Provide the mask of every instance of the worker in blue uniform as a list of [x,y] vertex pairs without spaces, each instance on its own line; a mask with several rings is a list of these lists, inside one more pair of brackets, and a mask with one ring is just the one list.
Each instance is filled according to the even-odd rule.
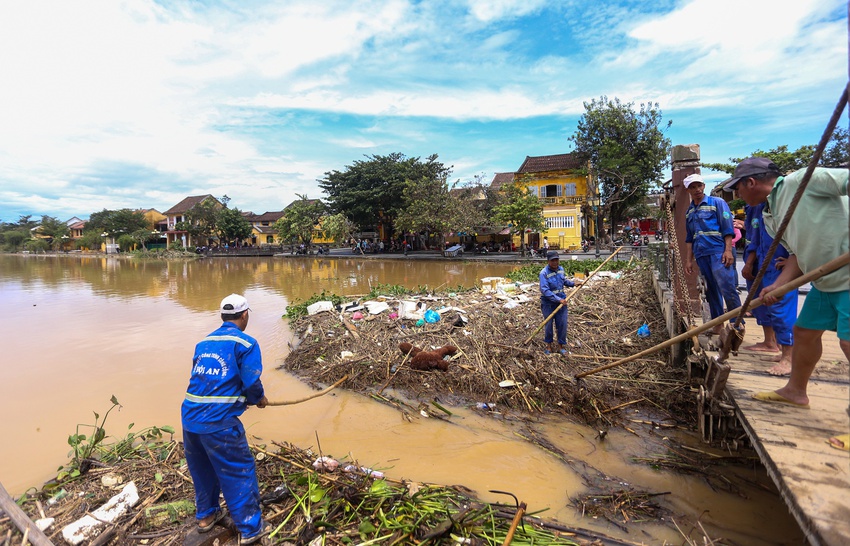
[[553,319],[545,323],[544,340],[548,347],[544,351],[547,355],[554,352],[554,340],[553,323],[557,334],[559,346],[559,352],[562,356],[567,354],[567,333],[568,311],[565,298],[564,287],[573,287],[577,284],[566,277],[564,269],[560,266],[558,251],[551,250],[547,252],[547,265],[539,272],[539,284],[541,295],[541,308],[544,319],[561,306]]
[[259,490],[254,459],[248,445],[244,429],[238,417],[251,404],[263,409],[268,403],[261,380],[262,362],[260,347],[254,338],[244,333],[248,323],[250,310],[246,299],[242,295],[232,294],[223,299],[220,306],[222,325],[196,345],[190,381],[182,407],[185,458],[194,483],[198,532],[208,532],[224,516],[219,503],[219,493],[223,495],[233,521],[240,534],[240,544],[258,543],[264,538],[264,524],[261,511]]
[[[686,255],[683,261],[686,275],[694,275],[694,261],[706,285],[706,295],[712,319],[724,314],[724,301],[728,312],[741,306],[737,288],[737,275],[733,245],[734,231],[732,215],[725,200],[704,194],[705,185],[700,174],[692,174],[685,178],[683,183],[692,201],[686,212]],[[719,333],[722,327],[718,324],[713,332]]]
[[[769,341],[773,340],[774,348],[777,344],[781,353],[778,359],[778,364],[767,370],[770,375],[788,375],[791,370],[791,352],[793,344],[793,326],[797,318],[798,290],[794,289],[783,296],[775,305],[761,306],[753,310],[753,315],[765,331],[765,343],[753,345],[742,349],[758,352],[773,352]],[[748,282],[748,288],[762,266],[774,239],[767,233],[762,216],[766,203],[746,207],[746,228],[748,243],[745,253],[742,275]],[[760,288],[773,285],[776,281],[790,253],[781,245],[778,245],[761,281]]]

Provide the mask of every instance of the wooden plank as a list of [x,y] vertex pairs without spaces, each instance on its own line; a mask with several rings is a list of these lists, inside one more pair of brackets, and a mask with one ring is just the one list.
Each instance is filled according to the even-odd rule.
[[0,507],[9,517],[14,524],[22,533],[26,531],[28,541],[35,546],[53,546],[53,544],[49,539],[18,506],[0,482]]
[[[786,383],[786,378],[771,376],[765,372],[773,364],[762,359],[762,354],[743,351],[729,359],[732,369],[727,385],[727,392],[733,400],[739,418],[769,474],[810,542],[816,545],[843,545],[850,543],[850,453],[832,448],[826,443],[830,436],[850,431],[847,412],[850,381],[827,369],[822,371],[822,379],[817,379],[818,369],[809,384],[810,410],[790,405],[760,402],[752,399],[753,393],[778,389]],[[828,338],[829,332],[824,336],[824,355],[817,368],[828,368],[837,354],[843,359],[837,340]],[[746,343],[755,342],[749,335]]]

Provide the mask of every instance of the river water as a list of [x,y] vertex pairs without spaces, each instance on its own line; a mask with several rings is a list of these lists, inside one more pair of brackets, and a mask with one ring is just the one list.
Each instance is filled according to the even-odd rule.
[[[286,358],[291,333],[282,315],[290,302],[302,301],[322,290],[344,295],[366,294],[376,284],[440,287],[473,286],[479,278],[503,275],[514,266],[502,263],[445,261],[295,258],[220,258],[201,260],[146,261],[104,256],[0,256],[0,324],[4,337],[0,368],[0,481],[14,496],[41,484],[69,459],[67,437],[78,429],[88,434],[96,412],[103,418],[114,394],[122,406],[108,415],[106,434],[117,437],[150,425],[180,425],[180,411],[195,343],[221,323],[216,309],[222,297],[233,292],[246,295],[253,310],[247,332],[260,341],[265,365],[263,380],[269,400],[295,400],[315,392],[277,367]],[[671,524],[645,524],[626,533],[610,523],[580,516],[568,501],[585,490],[580,476],[547,452],[524,441],[518,434],[520,423],[489,418],[467,408],[455,408],[450,422],[427,419],[403,420],[399,412],[358,395],[340,390],[302,404],[248,410],[241,420],[257,442],[285,441],[382,470],[391,478],[470,487],[484,500],[506,502],[508,498],[487,491],[510,491],[541,516],[641,543],[684,542]],[[561,420],[538,418],[537,426],[555,446],[625,483],[611,486],[660,493],[675,522],[687,533],[701,522],[713,537],[740,544],[800,544],[805,540],[761,467],[728,469],[751,484],[733,493],[714,491],[703,477],[672,473],[632,463],[631,457],[665,453],[668,440],[663,430],[637,436],[613,429],[605,442],[596,442],[594,430]]]

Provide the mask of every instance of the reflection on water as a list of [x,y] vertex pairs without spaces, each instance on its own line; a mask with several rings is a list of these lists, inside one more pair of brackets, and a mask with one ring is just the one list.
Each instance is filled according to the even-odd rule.
[[[180,425],[179,411],[195,343],[220,324],[216,309],[222,297],[233,292],[246,294],[253,310],[248,332],[261,342],[265,366],[263,380],[270,400],[297,400],[312,391],[276,367],[286,356],[290,331],[281,316],[289,302],[301,301],[322,290],[346,295],[363,294],[379,284],[439,287],[471,286],[481,277],[505,275],[512,265],[439,261],[284,258],[240,258],[181,261],[145,261],[100,257],[36,257],[0,256],[0,292],[4,311],[0,317],[5,349],[0,370],[0,410],[3,420],[0,448],[0,481],[15,495],[46,479],[68,458],[67,437],[81,424],[93,424],[93,411],[104,414],[113,393],[124,407],[110,415],[106,428],[109,435],[122,436],[130,425]],[[248,410],[242,419],[250,433],[265,440],[287,440],[303,448],[321,446],[324,453],[339,457],[349,456],[392,477],[471,487],[486,500],[505,502],[487,490],[512,491],[534,511],[549,508],[543,516],[635,540],[682,542],[680,536],[668,527],[648,525],[642,538],[629,537],[607,523],[580,517],[567,503],[584,489],[581,477],[556,457],[523,441],[518,422],[500,422],[460,407],[449,423],[420,419],[409,424],[394,410],[361,396],[341,391],[299,405]],[[592,440],[594,432],[570,423],[541,421],[540,425],[556,447],[639,489],[674,492],[666,498],[680,523],[690,528],[698,517],[719,535],[750,545],[802,541],[801,534],[776,495],[754,488],[741,494],[750,500],[715,493],[698,478],[672,475],[629,463],[632,454],[646,452],[645,439],[614,431],[604,445]],[[749,478],[767,483],[762,470]],[[650,449],[663,451],[663,441]]]

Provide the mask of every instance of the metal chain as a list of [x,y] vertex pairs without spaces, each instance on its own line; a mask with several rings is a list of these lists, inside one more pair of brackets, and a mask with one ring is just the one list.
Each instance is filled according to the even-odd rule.
[[[669,242],[667,247],[671,249],[676,269],[676,275],[679,280],[680,297],[676,298],[674,289],[674,299],[680,315],[685,318],[688,328],[694,327],[695,321],[689,299],[689,291],[686,282],[675,229],[673,212],[670,202],[670,198],[669,194],[664,198],[668,223],[667,230]],[[684,303],[687,299],[687,312],[684,308]]]

